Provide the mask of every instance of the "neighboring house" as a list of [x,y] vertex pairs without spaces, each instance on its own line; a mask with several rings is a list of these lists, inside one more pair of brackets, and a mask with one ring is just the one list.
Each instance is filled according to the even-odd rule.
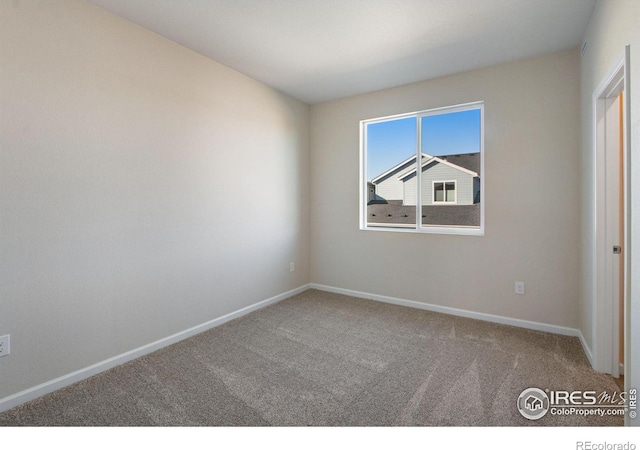
[[367,202],[370,203],[376,200],[376,186],[371,182],[367,182],[368,199]]
[[[473,205],[479,198],[479,189],[480,185],[478,173],[464,168],[439,157],[434,157],[422,163],[421,191],[422,205]],[[403,182],[403,206],[416,206],[416,193],[416,168],[415,167],[397,176]]]
[[[422,159],[421,192],[423,205],[472,205],[480,202],[480,153],[458,155],[449,155],[436,157],[424,154]],[[375,188],[374,199],[378,201],[402,201],[402,206],[416,206],[416,156],[402,162],[370,181]],[[369,196],[371,202],[371,189]]]
[[[403,200],[404,196],[404,189],[402,180],[399,179],[399,174],[403,173],[412,167],[415,169],[416,156],[414,155],[374,178],[371,181],[375,188],[375,200],[384,200],[388,201],[399,200]],[[432,158],[432,156],[423,153],[422,158],[423,162]]]

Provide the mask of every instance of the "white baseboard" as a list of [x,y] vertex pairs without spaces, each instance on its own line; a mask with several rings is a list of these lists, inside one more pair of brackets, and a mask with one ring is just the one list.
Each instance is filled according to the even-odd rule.
[[307,284],[246,307],[196,326],[111,358],[38,385],[4,398],[0,400],[0,412],[6,411],[27,402],[105,371],[117,366],[198,334],[259,309],[278,302],[302,292],[311,287]]
[[585,339],[581,331],[577,329],[578,333],[578,338],[579,338],[582,345],[583,349],[592,368],[596,369],[595,368],[594,360],[592,352]]
[[368,293],[311,283],[309,287],[314,289],[366,299],[431,311],[441,313],[480,320],[540,331],[576,337],[579,338],[591,363],[591,354],[588,348],[580,330],[572,328],[549,324],[483,313],[437,305]]

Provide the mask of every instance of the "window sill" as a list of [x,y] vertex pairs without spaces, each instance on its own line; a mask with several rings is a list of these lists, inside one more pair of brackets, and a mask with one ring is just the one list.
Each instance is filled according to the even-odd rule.
[[404,226],[401,225],[392,227],[380,224],[382,225],[371,225],[360,227],[360,231],[376,231],[402,233],[427,234],[455,235],[478,236],[484,236],[484,227],[468,227],[458,226],[454,227],[438,226],[434,226],[424,227],[417,229],[412,225]]

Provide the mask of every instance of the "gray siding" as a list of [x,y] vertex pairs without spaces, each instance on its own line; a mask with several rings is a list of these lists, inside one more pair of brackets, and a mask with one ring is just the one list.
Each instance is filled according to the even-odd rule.
[[416,191],[416,178],[415,174],[408,179],[403,183],[403,190],[404,194],[403,199],[403,205],[408,206],[414,206],[417,204]]
[[370,202],[376,199],[376,193],[375,186],[373,183],[369,182],[367,182],[367,201]]
[[388,178],[376,185],[376,195],[386,200],[403,200],[403,182],[398,179],[397,172],[395,175]]
[[[421,192],[423,205],[429,205],[433,204],[433,181],[456,181],[457,201],[457,205],[470,205],[474,203],[474,177],[467,173],[447,165],[435,162],[423,168],[422,177],[422,188]],[[404,205],[416,206],[416,177],[413,176],[404,182]]]
[[376,181],[376,196],[385,200],[403,200],[403,182],[397,177],[402,173],[411,167],[415,167],[415,158],[414,158],[397,168],[380,180]]

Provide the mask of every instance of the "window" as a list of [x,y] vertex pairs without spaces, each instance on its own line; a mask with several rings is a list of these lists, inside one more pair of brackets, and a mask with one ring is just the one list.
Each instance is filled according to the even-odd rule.
[[361,229],[370,230],[483,235],[484,229],[483,188],[484,184],[483,131],[483,102],[469,104],[361,121]]
[[433,191],[434,195],[433,202],[435,203],[452,204],[456,204],[456,180],[452,181],[446,182],[441,182],[433,181]]

